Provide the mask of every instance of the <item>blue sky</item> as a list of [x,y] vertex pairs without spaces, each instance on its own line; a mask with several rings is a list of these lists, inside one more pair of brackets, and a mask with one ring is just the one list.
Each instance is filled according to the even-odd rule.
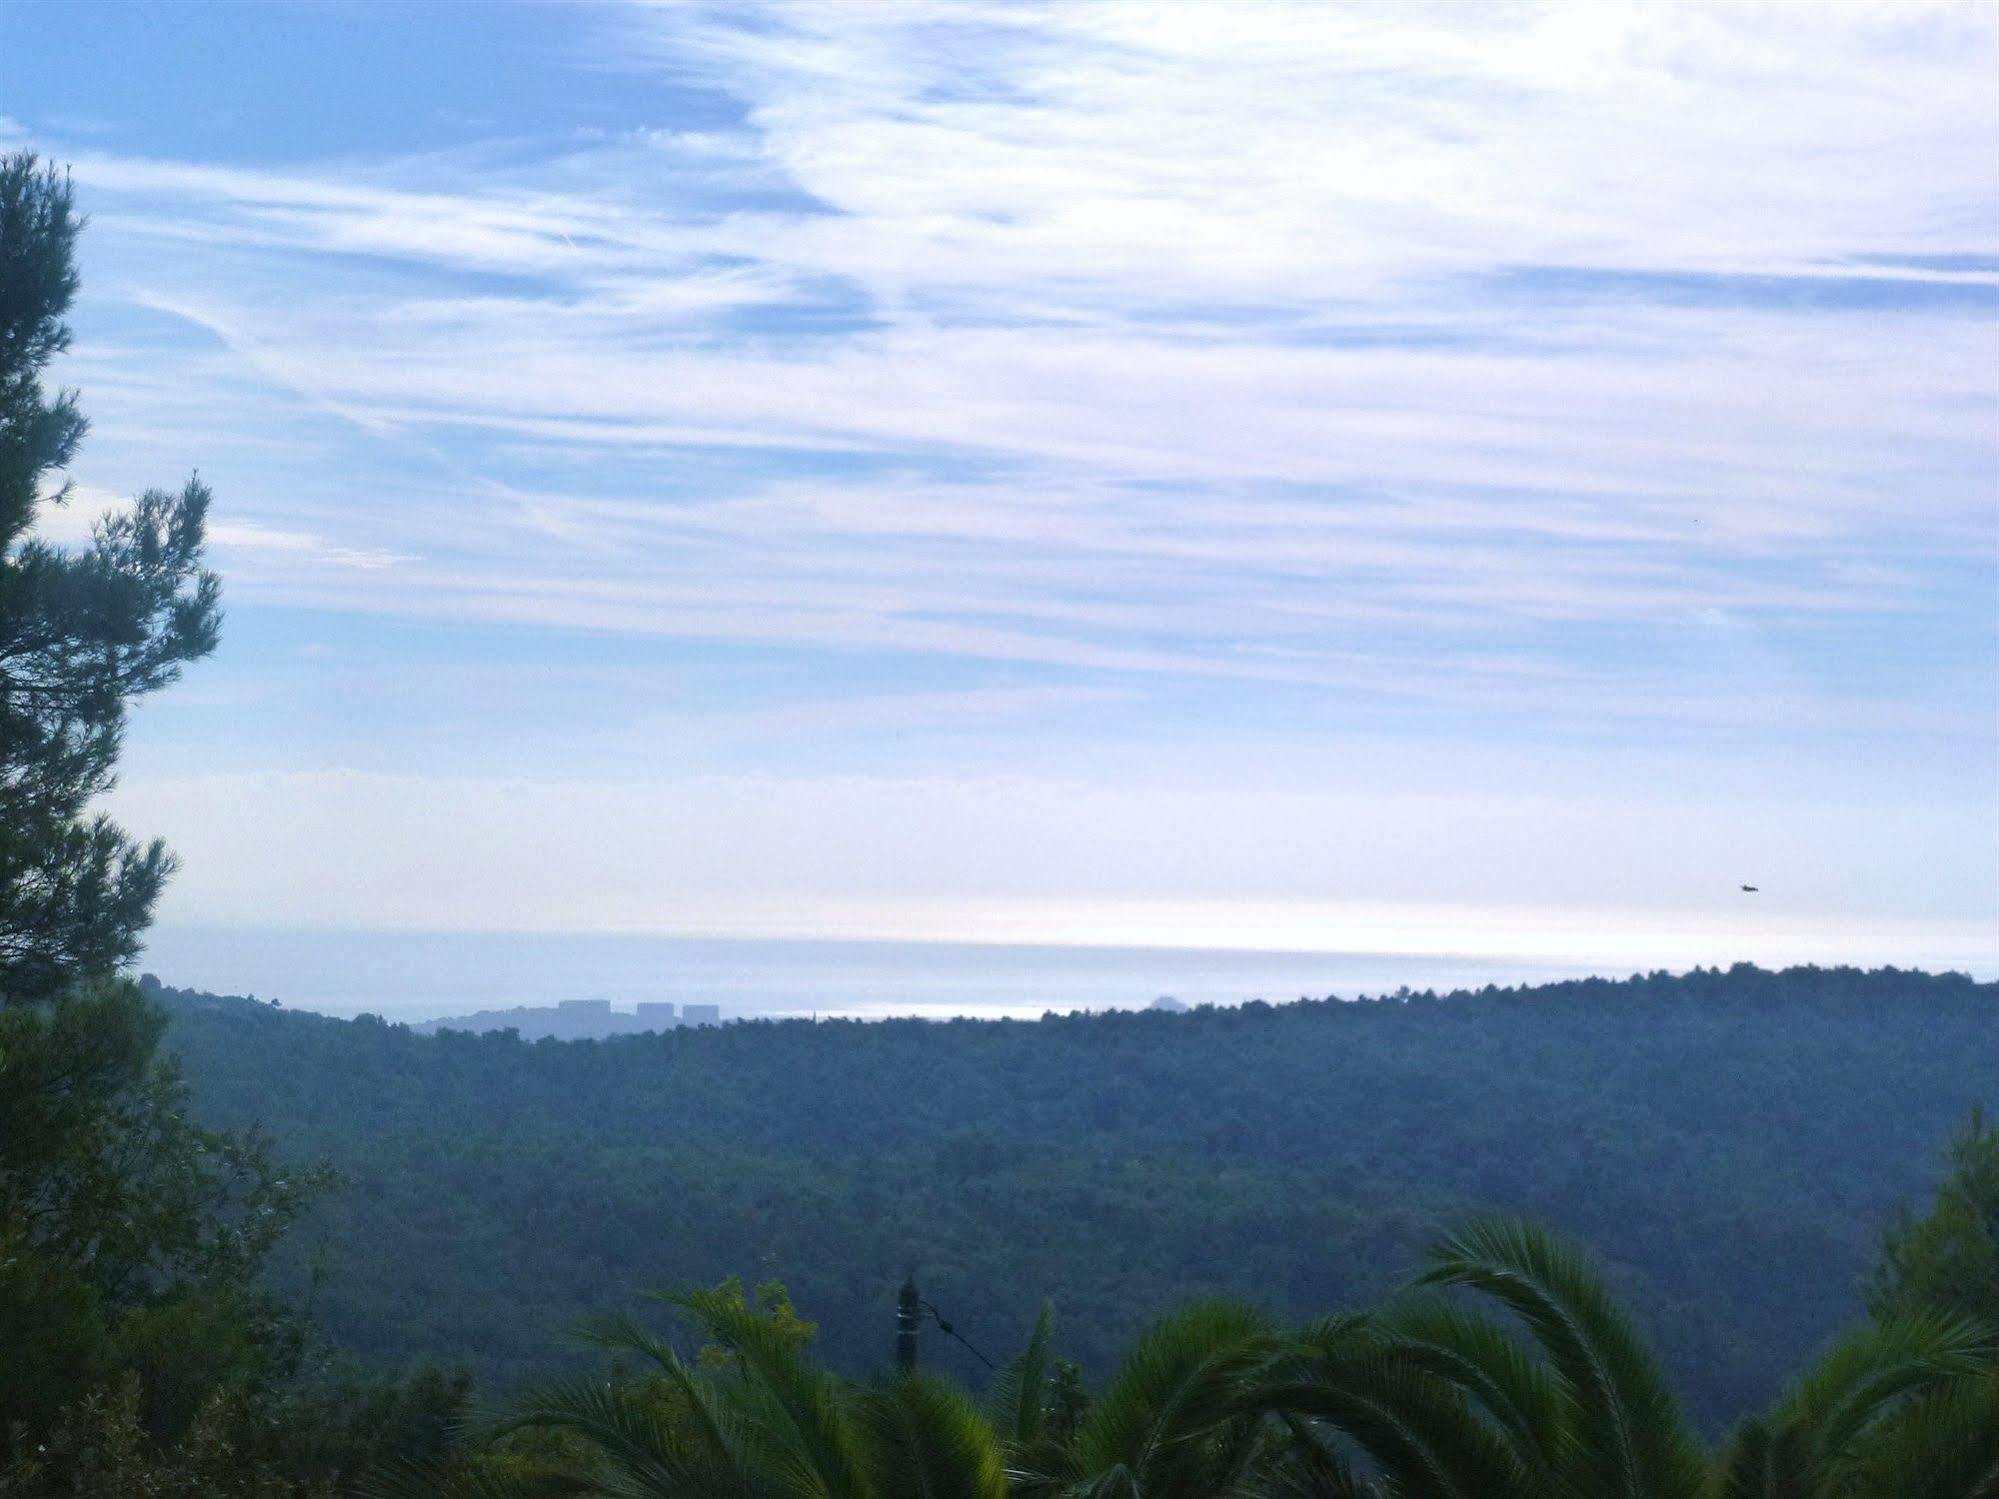
[[117,809],[186,857],[164,918],[216,925],[666,931],[1557,953],[1628,965],[1815,956],[1999,966],[1999,90],[1992,5],[1581,5],[91,5],[20,0],[0,11],[0,140],[70,161],[92,224],[69,367],[95,423],[58,537],[116,498],[199,471],[213,485],[230,620],[222,653],[139,714]]

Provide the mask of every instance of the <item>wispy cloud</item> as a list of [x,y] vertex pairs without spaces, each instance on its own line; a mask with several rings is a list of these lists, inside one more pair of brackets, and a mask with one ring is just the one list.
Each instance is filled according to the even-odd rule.
[[1116,717],[1127,740],[1213,733],[1214,714],[1311,734],[1349,714],[1388,715],[1444,738],[1568,732],[1628,745],[1656,733],[1765,736],[1837,757],[1852,743],[1990,746],[1999,417],[1999,19],[1987,4],[1792,4],[1050,5],[928,0],[885,6],[777,1],[752,7],[634,6],[565,14],[588,68],[659,83],[657,117],[621,130],[512,119],[453,150],[184,161],[58,138],[92,214],[89,328],[71,367],[98,421],[82,479],[116,493],[198,464],[220,489],[218,542],[238,604],[575,642],[571,669],[698,643],[744,665],[725,704],[636,704],[632,721],[712,745],[945,732],[966,724],[1026,754],[1040,726]]
[[249,522],[224,520],[211,527],[211,542],[225,554],[272,554],[313,563],[372,571],[412,561],[412,556],[376,549],[335,546],[321,536]]

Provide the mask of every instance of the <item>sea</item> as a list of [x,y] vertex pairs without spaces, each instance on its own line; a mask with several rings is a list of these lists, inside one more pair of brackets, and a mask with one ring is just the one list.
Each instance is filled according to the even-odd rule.
[[1038,1018],[1047,1013],[1145,1008],[1165,996],[1190,1005],[1339,997],[1538,983],[1596,971],[1556,959],[1433,954],[1264,952],[1196,949],[512,933],[496,934],[255,930],[164,926],[151,931],[139,968],[171,986],[276,1000],[285,1006],[345,1017],[365,1012],[411,1022],[573,999],[602,999],[623,1010],[643,1000],[718,1004],[725,1018]]

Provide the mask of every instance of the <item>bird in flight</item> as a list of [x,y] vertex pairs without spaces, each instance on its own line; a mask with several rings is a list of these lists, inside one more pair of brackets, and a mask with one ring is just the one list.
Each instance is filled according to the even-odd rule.
[[1743,884],[1739,887],[1743,893],[1759,893],[1759,887],[1748,884]]

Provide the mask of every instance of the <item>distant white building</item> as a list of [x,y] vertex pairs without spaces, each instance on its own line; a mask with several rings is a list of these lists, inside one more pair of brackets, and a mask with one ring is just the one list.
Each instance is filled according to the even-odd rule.
[[640,1001],[635,1007],[637,1021],[641,1030],[666,1030],[674,1028],[681,1023],[676,1017],[676,1005],[671,1002],[652,1002]]
[[721,1024],[720,1006],[712,1004],[685,1004],[681,1010],[683,1024],[694,1026],[712,1026]]
[[610,1013],[612,1003],[607,999],[570,999],[558,1001],[558,1011],[573,1015],[606,1015]]

